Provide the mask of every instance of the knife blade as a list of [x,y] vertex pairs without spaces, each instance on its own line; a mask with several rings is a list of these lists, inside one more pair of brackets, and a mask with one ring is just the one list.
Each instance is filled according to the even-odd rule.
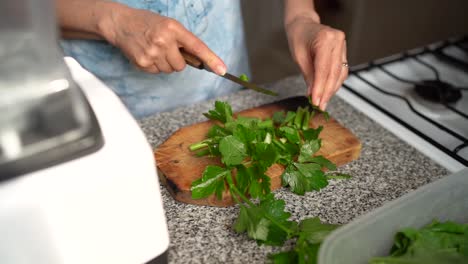
[[[277,93],[267,89],[263,88],[260,87],[253,83],[245,81],[229,73],[225,73],[225,75],[217,75],[224,78],[241,85],[249,89],[265,94],[273,96],[278,96],[278,94]],[[195,56],[187,52],[181,48],[180,51],[185,60],[187,64],[195,68],[203,70],[206,70],[212,73],[215,73],[208,68],[210,67],[205,66],[202,61]]]

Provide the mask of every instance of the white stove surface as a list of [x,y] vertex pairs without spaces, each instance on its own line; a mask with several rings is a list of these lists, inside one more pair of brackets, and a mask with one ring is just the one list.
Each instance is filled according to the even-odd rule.
[[[351,75],[345,83],[345,87],[349,87],[360,94],[361,98],[345,88],[340,89],[339,96],[347,101],[359,110],[365,113],[395,134],[451,171],[457,171],[465,167],[462,161],[457,160],[413,131],[407,125],[411,126],[448,150],[452,151],[465,142],[468,137],[468,119],[449,109],[444,105],[428,101],[420,97],[414,90],[414,85],[397,80],[378,67],[371,67],[366,70],[361,70]],[[383,65],[382,67],[401,78],[412,81],[435,80],[435,74],[431,69],[412,58],[405,59]],[[417,58],[435,67],[439,72],[441,80],[459,87],[468,87],[468,72],[432,54],[427,53],[417,56]],[[443,50],[445,54],[449,54],[460,60],[468,62],[468,53],[457,46],[450,46]],[[462,98],[451,106],[468,116],[468,91],[462,89]],[[367,102],[362,97],[370,101],[399,118],[401,122],[395,120]],[[454,136],[420,116],[424,116],[459,135]],[[458,151],[458,157],[468,161],[468,146]],[[383,93],[388,92],[406,98],[411,105],[413,109],[403,99]],[[380,91],[370,84],[373,84],[385,92]],[[369,82],[362,80],[360,76]],[[419,115],[414,110],[420,113]]]

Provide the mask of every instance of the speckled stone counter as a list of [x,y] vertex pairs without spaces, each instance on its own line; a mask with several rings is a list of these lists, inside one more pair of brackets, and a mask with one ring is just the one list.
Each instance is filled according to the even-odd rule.
[[[354,176],[352,179],[343,181],[331,181],[329,186],[319,192],[308,193],[304,196],[298,196],[291,193],[286,189],[281,189],[275,192],[276,196],[285,200],[289,211],[295,220],[317,216],[323,221],[336,224],[345,224],[357,217],[374,209],[421,186],[449,174],[446,170],[398,138],[340,99],[335,96],[329,104],[328,109],[331,115],[355,134],[362,141],[362,151],[359,159],[339,169]],[[238,207],[222,208],[189,205],[176,202],[162,185],[161,189],[169,230],[171,243],[169,253],[170,263],[265,263],[267,255],[272,252],[288,249],[288,244],[283,248],[258,245],[243,234],[236,234],[231,227],[238,213]],[[211,109],[215,100],[211,100],[199,104],[152,116],[139,122],[154,149],[179,128],[206,119],[200,114]],[[305,95],[305,85],[301,76],[294,76],[266,86],[280,93],[280,97],[276,98],[246,90],[218,99],[230,102],[234,112],[292,96]]]

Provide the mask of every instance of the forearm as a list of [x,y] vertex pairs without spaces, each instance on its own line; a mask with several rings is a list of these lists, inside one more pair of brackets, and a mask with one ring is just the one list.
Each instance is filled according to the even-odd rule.
[[112,32],[112,24],[113,14],[116,10],[126,8],[123,5],[105,0],[56,0],[56,5],[57,19],[62,33],[62,37],[66,38],[91,39],[108,39]]
[[320,18],[318,14],[315,9],[314,0],[284,0],[285,6],[284,23],[286,26],[294,20],[303,17],[310,18],[314,20],[315,22],[320,23]]

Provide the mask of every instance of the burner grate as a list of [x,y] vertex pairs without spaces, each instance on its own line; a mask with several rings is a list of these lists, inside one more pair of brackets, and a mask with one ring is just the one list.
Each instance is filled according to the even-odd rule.
[[414,81],[405,79],[400,77],[393,73],[388,70],[381,65],[376,66],[388,75],[397,80],[406,83],[412,84],[416,86],[416,88],[422,88],[417,90],[417,92],[423,88],[429,89],[433,88],[435,93],[438,100],[433,101],[437,101],[451,111],[468,120],[468,115],[460,111],[451,105],[449,104],[456,102],[462,97],[461,90],[467,89],[463,87],[455,87],[451,85],[440,80],[440,73],[436,68],[429,64],[423,61],[417,57],[410,57],[422,65],[427,67],[432,70],[435,74],[435,80],[425,80],[421,82]]
[[[415,127],[407,121],[399,117],[384,107],[370,99],[349,84],[345,83],[343,87],[361,99],[365,101],[431,144],[454,159],[468,167],[468,160],[460,155],[460,151],[468,146],[468,140],[466,136],[459,133],[429,117],[415,108],[410,100],[403,95],[391,92],[381,88],[375,83],[366,78],[363,73],[374,69],[378,69],[393,79],[403,83],[419,86],[425,85],[425,87],[433,88],[441,99],[440,104],[447,109],[457,115],[462,119],[468,119],[468,115],[453,106],[453,103],[459,100],[462,96],[462,90],[468,90],[468,87],[455,87],[448,83],[441,81],[441,73],[437,68],[421,59],[420,56],[428,54],[433,54],[438,58],[450,64],[468,71],[468,62],[444,53],[444,49],[448,47],[455,47],[466,54],[468,59],[468,37],[454,42],[447,42],[437,45],[434,49],[434,45],[423,48],[416,51],[407,52],[381,60],[377,60],[365,65],[359,65],[350,69],[350,76],[354,76],[380,93],[396,98],[404,102],[414,114],[441,130],[462,142],[454,148],[447,147],[434,139],[424,132]],[[434,75],[434,80],[417,81],[404,78],[386,68],[385,66],[392,63],[404,61],[410,59],[424,66],[432,71]],[[447,89],[442,95],[441,86]]]

